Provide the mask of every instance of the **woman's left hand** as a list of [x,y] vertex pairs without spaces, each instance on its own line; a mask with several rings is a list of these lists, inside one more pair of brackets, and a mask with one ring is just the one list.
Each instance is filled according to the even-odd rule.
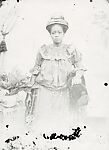
[[76,84],[80,84],[81,82],[81,78],[77,76],[75,76],[72,80],[72,86]]

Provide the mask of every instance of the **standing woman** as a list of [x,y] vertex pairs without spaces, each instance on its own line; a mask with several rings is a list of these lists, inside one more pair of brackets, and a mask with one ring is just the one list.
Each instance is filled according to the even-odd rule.
[[[49,21],[46,27],[47,31],[49,32],[52,39],[53,43],[49,45],[43,45],[39,50],[36,59],[35,65],[31,72],[32,73],[31,82],[32,87],[31,88],[31,92],[28,93],[26,100],[27,111],[27,115],[28,115],[32,114],[34,118],[32,122],[32,129],[43,133],[48,132],[61,132],[61,133],[67,129],[71,126],[75,124],[75,118],[78,118],[81,113],[81,107],[83,110],[83,106],[86,106],[88,101],[87,96],[87,91],[85,86],[84,77],[84,71],[86,71],[86,69],[82,66],[81,61],[81,53],[76,50],[72,45],[68,45],[63,43],[63,39],[65,34],[68,29],[68,24],[66,20],[65,20],[63,16],[53,16]],[[30,95],[30,100],[29,98]]]

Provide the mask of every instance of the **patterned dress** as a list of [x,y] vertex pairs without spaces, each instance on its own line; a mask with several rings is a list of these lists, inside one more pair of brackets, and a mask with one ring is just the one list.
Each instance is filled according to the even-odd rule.
[[63,44],[59,47],[56,47],[52,45],[44,45],[40,48],[36,58],[35,66],[34,67],[31,71],[32,75],[33,78],[34,76],[33,85],[33,89],[36,90],[38,89],[37,96],[35,99],[33,106],[33,114],[34,118],[33,125],[33,129],[42,132],[51,131],[49,132],[58,131],[62,132],[66,128],[67,128],[73,123],[74,126],[75,111],[76,112],[71,102],[72,101],[73,101],[70,95],[71,80],[76,73],[78,71],[82,71],[84,74],[85,69],[82,64],[81,61],[82,60],[81,53],[76,50],[72,45],[67,45]]

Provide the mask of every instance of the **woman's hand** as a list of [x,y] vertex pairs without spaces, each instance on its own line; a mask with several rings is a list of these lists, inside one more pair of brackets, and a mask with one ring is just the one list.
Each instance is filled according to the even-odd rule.
[[31,92],[28,92],[26,96],[25,103],[25,104],[27,108],[30,107],[32,102],[31,97]]
[[75,76],[72,80],[72,86],[76,84],[80,84],[81,82],[81,78],[77,76]]

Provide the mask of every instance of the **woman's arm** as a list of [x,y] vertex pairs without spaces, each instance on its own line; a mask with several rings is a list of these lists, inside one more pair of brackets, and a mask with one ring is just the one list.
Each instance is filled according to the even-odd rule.
[[31,110],[30,107],[30,105],[32,109],[33,102],[34,100],[34,96],[37,96],[32,93],[36,92],[37,91],[31,88],[34,86],[36,79],[40,72],[42,63],[43,61],[42,57],[40,53],[40,51],[37,55],[36,59],[35,64],[32,70],[30,70],[31,75],[32,73],[30,80],[29,85],[30,83],[30,87],[27,93],[26,99],[25,100],[25,104],[27,108],[27,114],[30,113]]
[[81,82],[81,78],[84,74],[85,70],[86,72],[86,67],[85,69],[82,63],[82,54],[78,51],[75,49],[73,53],[74,59],[74,65],[76,74],[72,81],[72,84],[80,84]]
[[35,64],[33,68],[30,72],[32,75],[31,76],[30,83],[33,85],[35,82],[35,80],[39,74],[41,69],[41,67],[43,60],[41,53],[39,52],[36,57],[36,59]]

